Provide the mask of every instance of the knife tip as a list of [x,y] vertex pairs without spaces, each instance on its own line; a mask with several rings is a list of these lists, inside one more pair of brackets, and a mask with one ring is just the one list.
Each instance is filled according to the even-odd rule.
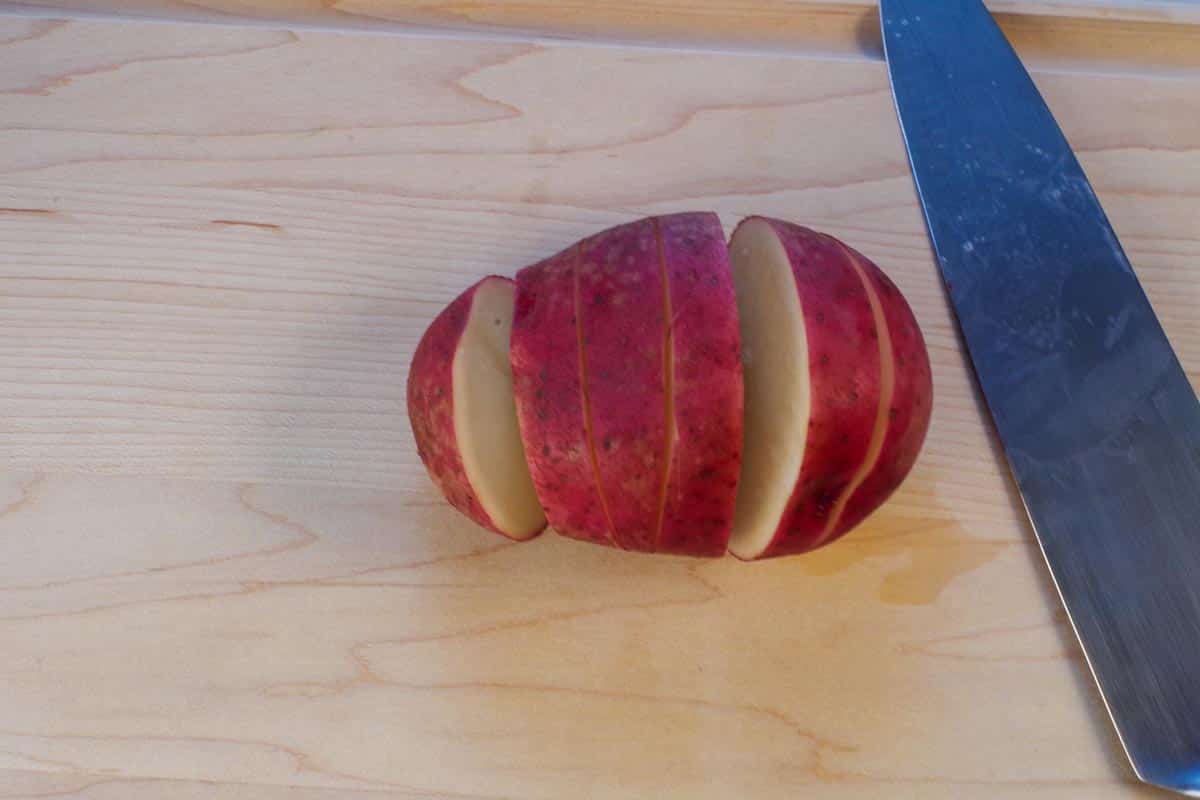
[[1164,765],[1154,765],[1140,764],[1131,757],[1130,762],[1136,777],[1143,783],[1187,797],[1200,798],[1200,764],[1189,768],[1181,769]]

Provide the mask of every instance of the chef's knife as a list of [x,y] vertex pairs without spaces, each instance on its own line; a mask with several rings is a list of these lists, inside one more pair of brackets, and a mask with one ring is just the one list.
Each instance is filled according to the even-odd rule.
[[1134,770],[1145,782],[1200,797],[1200,405],[1075,155],[1014,51],[979,0],[881,0],[881,24],[895,102],[933,246],[978,379],[1048,565]]

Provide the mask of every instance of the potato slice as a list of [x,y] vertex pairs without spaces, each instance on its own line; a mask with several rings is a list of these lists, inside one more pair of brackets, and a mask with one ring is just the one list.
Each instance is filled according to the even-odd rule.
[[738,319],[728,252],[720,220],[714,213],[687,213],[656,217],[668,298],[667,375],[669,433],[660,526],[655,551],[692,556],[721,556],[726,550],[732,526],[742,449],[743,396]]
[[552,527],[563,535],[632,550],[715,557],[724,554],[732,521],[741,446],[741,374],[735,304],[724,234],[715,214],[681,214],[648,218],[597,233],[550,260],[521,271],[517,278],[517,309],[511,352],[519,417],[535,485]]
[[514,283],[505,277],[487,277],[466,291],[440,314],[425,333],[414,356],[408,384],[408,409],[419,453],[430,474],[450,503],[480,524],[515,540],[530,539],[544,529],[546,520],[535,493],[519,435],[508,352],[514,309]]
[[730,551],[739,558],[750,559],[797,553],[817,547],[842,533],[837,522],[847,497],[861,484],[881,446],[881,353],[875,309],[862,277],[839,242],[805,228],[766,218],[749,218],[736,229],[730,247],[742,340],[745,388],[745,434],[740,481]]
[[655,551],[665,469],[670,448],[666,416],[670,403],[664,372],[667,331],[664,279],[654,217],[604,230],[580,242],[576,281],[576,310],[582,371],[582,388],[588,435],[595,462],[599,491],[609,515],[615,545],[627,550]]
[[870,261],[849,247],[845,247],[877,301],[878,310],[886,326],[879,340],[888,352],[882,363],[881,383],[888,387],[890,399],[882,410],[887,424],[876,460],[857,488],[847,500],[837,523],[837,530],[846,532],[861,522],[897,489],[915,464],[930,424],[933,394],[931,370],[927,350],[918,324],[906,300],[892,281]]
[[517,296],[510,352],[518,419],[534,486],[551,527],[562,536],[605,544],[614,544],[611,523],[598,488],[598,480],[588,435],[582,383],[581,344],[576,312],[576,275],[580,255],[577,244],[558,254],[520,271],[517,276]]

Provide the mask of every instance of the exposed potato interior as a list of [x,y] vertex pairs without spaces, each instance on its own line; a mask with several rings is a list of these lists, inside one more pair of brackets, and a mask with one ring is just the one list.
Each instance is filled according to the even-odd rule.
[[484,510],[505,534],[518,539],[532,537],[545,526],[545,516],[537,498],[525,458],[518,426],[508,351],[514,310],[514,283],[497,278],[484,281],[476,290],[470,314],[453,362],[454,414],[455,433],[466,474]]
[[804,453],[810,410],[810,385],[808,369],[796,366],[808,364],[808,343],[801,307],[787,254],[773,229],[763,220],[750,220],[740,225],[729,245],[740,325],[744,374],[744,439],[741,472],[729,550],[741,559],[756,558],[769,545],[796,482]]

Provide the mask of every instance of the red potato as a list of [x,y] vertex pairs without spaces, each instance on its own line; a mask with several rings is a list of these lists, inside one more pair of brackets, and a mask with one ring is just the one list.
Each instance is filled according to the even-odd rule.
[[927,357],[920,334],[902,297],[872,263],[832,238],[776,219],[750,218],[736,229],[730,246],[742,331],[745,378],[745,437],[740,491],[730,549],[739,558],[752,559],[804,552],[828,543],[847,532],[885,500],[911,468],[927,426],[931,395]]
[[[805,552],[833,541],[862,521],[894,491],[912,468],[929,426],[932,393],[928,358],[917,322],[897,288],[865,257],[831,237],[782,221],[750,217],[737,228],[727,250],[717,215],[700,213],[648,218],[601,232],[518,274],[515,286],[504,278],[487,278],[451,304],[427,331],[415,356],[409,387],[409,407],[422,459],[450,502],[483,525],[518,539],[533,536],[546,520],[562,535],[632,550],[714,557],[728,550],[744,560]],[[509,373],[500,363],[507,342]]]
[[408,412],[420,456],[428,472],[449,502],[479,524],[516,540],[531,539],[545,528],[545,519],[534,492],[518,431],[507,352],[513,313],[514,284],[510,279],[495,276],[482,279],[454,300],[429,326],[417,347],[410,370],[407,389]]
[[517,295],[510,349],[510,358],[517,415],[535,490],[551,527],[563,536],[613,545],[611,526],[597,486],[594,463],[586,432],[581,379],[580,350],[576,311],[576,279],[579,251],[577,244],[549,259],[520,271],[516,278]]

